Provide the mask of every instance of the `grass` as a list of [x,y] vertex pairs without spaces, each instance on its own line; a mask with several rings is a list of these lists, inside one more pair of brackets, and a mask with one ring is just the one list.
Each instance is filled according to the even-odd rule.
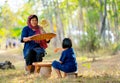
[[[56,82],[61,83],[120,83],[120,60],[119,55],[111,56],[105,55],[105,58],[102,54],[102,57],[98,56],[95,62],[92,62],[92,59],[84,56],[87,55],[87,53],[84,53],[81,57],[81,54],[78,50],[77,54],[78,70],[78,78],[66,79],[68,78],[56,79],[57,76],[54,70],[52,71],[51,76],[50,78],[43,78],[34,74],[28,75],[24,75],[25,71],[24,70],[24,60],[21,52],[23,51],[20,49],[9,49],[4,52],[0,53],[0,62],[4,62],[6,60],[10,60],[16,68],[15,70],[10,69],[6,70],[0,70],[0,83],[58,83]],[[48,50],[47,49],[48,53],[44,59],[45,60],[52,60],[56,59],[58,60],[60,56],[60,52],[58,53],[54,53],[53,50]],[[99,56],[100,54],[100,53],[98,54]],[[97,55],[97,53],[95,54]]]

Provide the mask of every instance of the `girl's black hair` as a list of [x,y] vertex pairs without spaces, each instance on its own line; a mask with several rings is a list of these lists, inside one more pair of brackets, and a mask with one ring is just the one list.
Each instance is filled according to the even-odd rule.
[[72,43],[71,39],[67,38],[64,38],[63,42],[62,43],[62,48],[71,48],[72,47]]

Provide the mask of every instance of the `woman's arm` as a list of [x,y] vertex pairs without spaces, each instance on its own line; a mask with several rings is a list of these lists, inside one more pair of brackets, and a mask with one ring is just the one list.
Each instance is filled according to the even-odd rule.
[[32,40],[31,39],[30,37],[23,37],[23,42],[27,42]]
[[29,31],[28,27],[24,27],[21,34],[21,42],[24,42],[22,43],[26,42],[31,41],[30,37],[28,37],[28,31],[29,33],[28,29]]

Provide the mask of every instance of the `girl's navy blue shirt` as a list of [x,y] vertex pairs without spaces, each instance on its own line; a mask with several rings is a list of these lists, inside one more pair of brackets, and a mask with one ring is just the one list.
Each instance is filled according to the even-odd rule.
[[24,42],[23,39],[25,37],[27,37],[35,35],[35,31],[34,31],[30,28],[27,26],[25,26],[22,31],[21,38],[21,42],[25,43],[24,44],[23,52],[24,56],[24,59],[27,55],[28,50],[38,47],[40,47],[40,45],[34,41]]
[[76,58],[76,56],[74,52],[73,48],[68,48],[68,49],[63,51],[61,56],[60,59],[60,60],[62,63],[63,64],[67,66],[72,65],[77,65]]

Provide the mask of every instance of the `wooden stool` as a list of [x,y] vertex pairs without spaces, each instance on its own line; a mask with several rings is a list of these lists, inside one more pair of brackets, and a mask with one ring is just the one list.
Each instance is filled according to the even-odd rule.
[[[35,73],[40,73],[40,76],[45,77],[50,77],[51,76],[52,68],[51,70],[51,65],[52,63],[48,61],[49,62],[45,61],[42,61],[44,62],[34,62],[33,64],[35,67]],[[40,70],[40,71],[37,70],[41,69]]]
[[77,78],[78,74],[77,72],[73,72],[69,73],[65,73],[68,75],[65,77],[70,78]]

